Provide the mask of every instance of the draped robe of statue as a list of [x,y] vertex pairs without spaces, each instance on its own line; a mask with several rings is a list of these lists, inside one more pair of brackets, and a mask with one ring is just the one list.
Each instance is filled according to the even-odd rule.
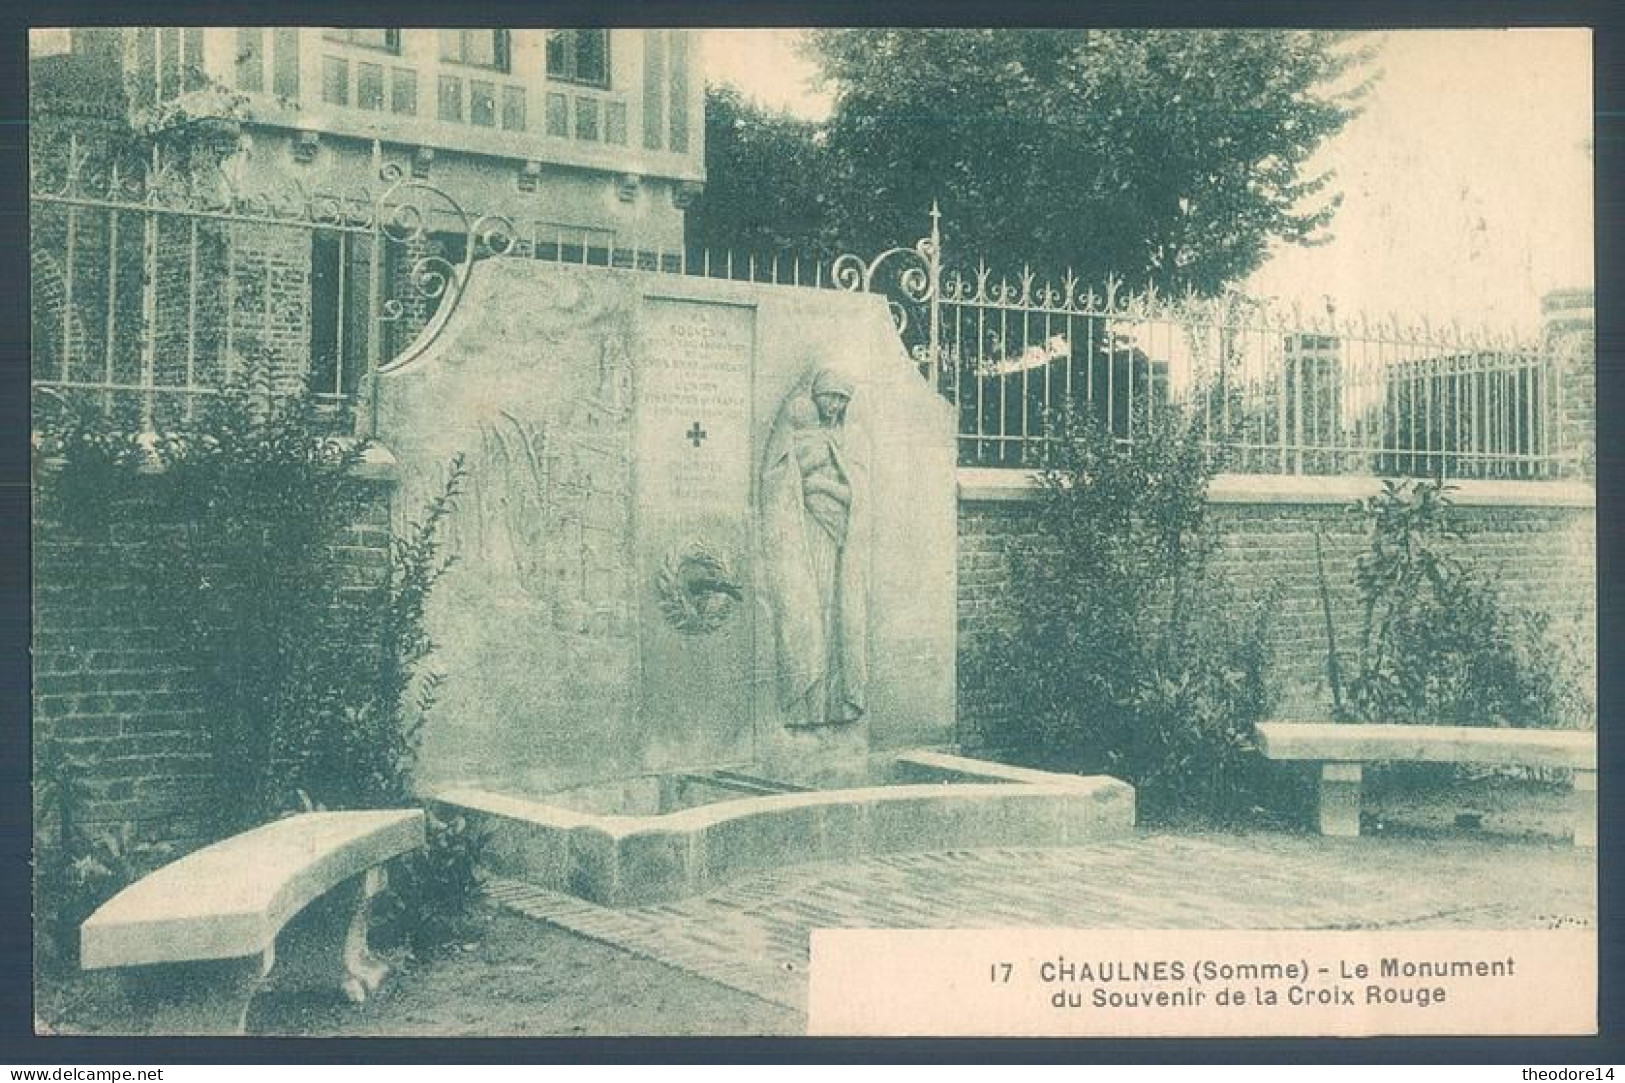
[[867,677],[865,572],[862,541],[867,532],[863,458],[859,443],[845,423],[845,410],[830,423],[822,419],[813,397],[815,389],[833,389],[851,398],[852,384],[828,369],[800,382],[781,407],[765,455],[761,478],[763,561],[773,622],[779,705],[790,724],[809,726],[855,721],[864,714]]

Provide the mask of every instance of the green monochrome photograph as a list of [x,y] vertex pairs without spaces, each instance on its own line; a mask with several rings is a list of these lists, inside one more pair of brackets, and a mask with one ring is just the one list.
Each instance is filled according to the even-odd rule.
[[[876,986],[819,967],[823,931],[1077,930],[1142,945],[1153,931],[1439,937],[1349,993],[1271,961],[1200,967],[1094,954],[1036,1000],[1021,1034],[1152,1034],[1159,1004],[1204,973],[1277,980],[1326,1016],[1260,1016],[1237,1033],[1424,1033],[1442,1009],[1487,1027],[1532,987],[1491,984],[1449,936],[1597,934],[1597,622],[1592,40],[1589,30],[431,28],[35,26],[27,46],[31,384],[33,1027],[36,1036],[481,1037],[806,1035],[821,1032],[813,986],[860,1005]],[[872,1033],[1004,1035],[1007,1022],[889,1023],[879,1002]],[[1062,972],[974,957],[976,988]],[[1572,978],[1595,1007],[1595,955]]]

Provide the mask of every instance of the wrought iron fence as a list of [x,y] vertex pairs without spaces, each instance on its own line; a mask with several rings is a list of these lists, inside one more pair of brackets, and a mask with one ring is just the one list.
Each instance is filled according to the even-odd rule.
[[[957,407],[962,465],[1029,468],[1042,462],[1066,415],[1088,417],[1130,443],[1164,411],[1178,410],[1227,470],[1241,473],[1523,478],[1558,477],[1575,471],[1579,452],[1564,414],[1565,354],[1545,340],[1419,320],[1348,318],[1263,302],[1235,292],[1216,298],[1131,292],[1109,282],[1097,290],[1069,273],[1047,282],[1030,269],[1002,277],[984,263],[947,262],[934,207],[930,233],[912,247],[895,247],[868,261],[842,255],[812,282],[885,293],[902,337],[927,378]],[[752,278],[768,263],[759,259],[750,262]],[[773,265],[764,280],[784,282]]]
[[447,194],[393,165],[384,167],[378,192],[308,193],[296,184],[272,191],[247,188],[220,161],[175,163],[150,148],[118,153],[71,135],[31,146],[30,207],[32,372],[34,386],[60,401],[88,402],[146,429],[164,428],[191,418],[199,402],[237,379],[263,379],[283,393],[307,386],[340,424],[349,424],[362,375],[409,348],[443,304],[454,304],[475,259],[510,253],[518,242],[507,219],[472,215]]
[[985,267],[968,274],[949,273],[942,279],[937,364],[940,384],[959,408],[963,461],[987,465],[1025,465],[1036,460],[1063,408],[1087,413],[1126,441],[1163,410],[1179,406],[1226,468],[1237,472],[1531,478],[1557,475],[1566,465],[1557,355],[1540,344],[1422,323],[1344,321],[1261,305],[1236,295],[1215,299],[1087,290],[1070,277],[1053,287],[1026,273],[1015,280],[993,278]]
[[985,266],[946,262],[934,209],[928,236],[866,260],[848,254],[829,260],[627,247],[611,234],[477,214],[401,166],[385,166],[377,192],[308,193],[297,185],[256,192],[226,168],[174,167],[152,151],[121,159],[69,137],[32,147],[30,203],[34,384],[47,393],[95,402],[150,431],[187,420],[199,402],[253,367],[283,390],[307,384],[340,425],[352,424],[364,374],[422,344],[459,298],[473,262],[487,257],[528,258],[773,284],[881,293],[920,369],[957,408],[963,464],[1024,467],[1039,462],[1063,412],[1086,413],[1129,442],[1163,410],[1181,407],[1228,469],[1244,472],[1523,477],[1554,477],[1568,468],[1559,356],[1541,344],[1450,328],[1333,318],[1264,306],[1235,295],[1212,300],[1092,288],[1069,275],[1047,283],[1030,270],[1004,278]]

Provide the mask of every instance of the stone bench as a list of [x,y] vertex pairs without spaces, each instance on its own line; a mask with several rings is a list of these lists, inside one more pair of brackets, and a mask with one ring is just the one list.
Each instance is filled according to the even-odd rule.
[[367,950],[367,926],[372,898],[384,885],[383,864],[425,844],[425,816],[421,810],[306,813],[274,822],[198,850],[132,884],[99,908],[81,927],[81,966],[86,969],[120,968],[132,1005],[142,1014],[142,1027],[152,1033],[189,1034],[243,1033],[249,1004],[281,958],[275,978],[278,985],[333,988],[358,1003],[378,988],[388,969]]
[[1363,763],[1384,761],[1489,764],[1571,769],[1574,782],[1574,841],[1577,846],[1596,847],[1596,745],[1594,732],[1421,725],[1302,723],[1261,723],[1257,727],[1260,751],[1269,760],[1318,762],[1318,825],[1323,835],[1358,836]]

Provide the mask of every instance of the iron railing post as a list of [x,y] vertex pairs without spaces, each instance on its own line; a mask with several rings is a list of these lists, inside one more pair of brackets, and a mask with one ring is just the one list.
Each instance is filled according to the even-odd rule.
[[1293,473],[1302,475],[1303,471],[1304,449],[1304,411],[1305,407],[1304,378],[1305,369],[1302,346],[1303,340],[1302,333],[1298,331],[1296,339],[1299,348],[1293,354],[1290,360],[1293,379],[1293,428],[1292,439],[1294,447],[1293,464]]
[[[373,198],[370,214],[366,329],[366,368],[358,383],[358,401],[355,412],[355,436],[371,438],[377,432],[377,370],[382,362],[382,340],[389,329],[382,319],[381,300],[385,288],[383,247],[387,242],[387,234],[383,224],[383,193]],[[381,159],[381,147],[374,141],[374,161]]]
[[928,256],[929,290],[928,366],[931,385],[939,390],[942,370],[940,351],[940,292],[942,257],[942,240],[940,226],[940,211],[937,201],[933,200],[930,216],[931,220],[930,246]]
[[1280,384],[1278,399],[1278,429],[1280,444],[1279,472],[1285,474],[1289,472],[1291,437],[1289,432],[1288,409],[1288,401],[1290,390],[1288,383],[1288,369],[1291,362],[1290,356],[1285,356],[1281,367]]

